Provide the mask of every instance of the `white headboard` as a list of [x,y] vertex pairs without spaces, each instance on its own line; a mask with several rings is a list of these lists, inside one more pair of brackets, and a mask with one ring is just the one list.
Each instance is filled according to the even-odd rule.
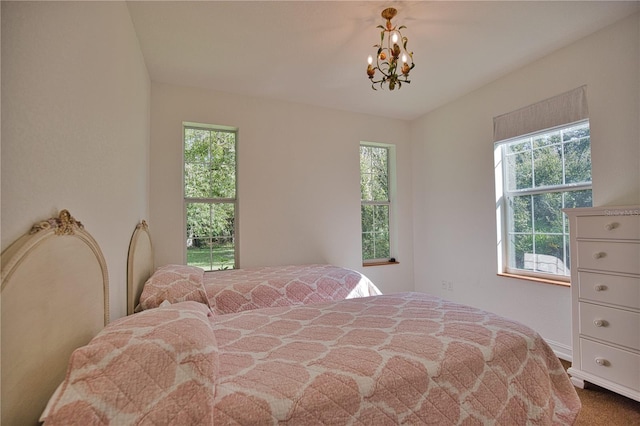
[[18,239],[2,253],[1,284],[1,423],[8,425],[34,425],[51,395],[64,377],[71,352],[76,348],[85,344],[107,324],[109,319],[108,278],[106,263],[98,244],[79,221],[75,220],[67,210],[61,210],[58,216],[35,224],[28,233]]
[[132,315],[138,303],[146,280],[150,277],[154,270],[153,250],[148,226],[145,220],[142,220],[136,227],[132,236],[129,248],[128,259],[127,284],[127,314]]

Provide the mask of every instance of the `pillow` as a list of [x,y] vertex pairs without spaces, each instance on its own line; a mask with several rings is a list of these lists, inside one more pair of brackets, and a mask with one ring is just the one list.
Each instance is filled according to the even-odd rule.
[[215,384],[218,368],[217,344],[207,316],[213,315],[205,305],[190,301],[142,312],[114,321],[104,329],[87,345],[77,349],[72,354],[66,376],[60,388],[54,395],[41,419],[48,425],[127,424],[212,424]]
[[140,299],[140,310],[156,308],[164,301],[171,303],[176,303],[186,301],[195,301],[209,306],[203,283],[204,270],[197,267],[181,265],[166,265],[157,269],[145,283]]

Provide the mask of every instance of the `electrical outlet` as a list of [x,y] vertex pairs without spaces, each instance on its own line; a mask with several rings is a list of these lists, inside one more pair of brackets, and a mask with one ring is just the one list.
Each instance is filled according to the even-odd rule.
[[452,291],[454,290],[453,286],[453,282],[449,281],[447,284],[447,289],[448,291]]
[[447,286],[447,281],[444,281],[444,279],[441,283],[442,288],[443,290],[447,290],[448,284]]

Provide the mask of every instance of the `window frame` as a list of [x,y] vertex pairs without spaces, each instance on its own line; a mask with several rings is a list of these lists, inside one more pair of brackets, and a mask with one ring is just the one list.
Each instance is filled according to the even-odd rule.
[[[385,143],[361,141],[358,148],[358,152],[359,164],[361,160],[361,148],[366,147],[381,148],[386,150],[387,154],[387,185],[388,191],[386,200],[363,200],[361,191],[360,203],[361,207],[360,222],[361,227],[360,232],[361,250],[360,250],[363,266],[369,266],[383,264],[397,263],[395,255],[397,246],[395,224],[395,214],[396,207],[395,196],[396,192],[395,181],[395,175],[396,171],[395,164],[396,160],[395,145]],[[362,212],[362,206],[366,205],[373,206],[387,206],[389,214],[388,221],[388,235],[389,257],[381,257],[369,259],[365,259],[363,255],[363,247]],[[362,173],[359,172],[360,183],[362,181]]]
[[[187,234],[187,205],[193,203],[213,205],[232,204],[234,211],[233,236],[234,244],[234,264],[232,269],[238,269],[240,266],[239,253],[239,219],[238,174],[238,157],[239,129],[235,127],[192,122],[182,122],[182,178],[183,212],[182,218],[183,250],[183,263],[188,266],[188,256],[187,241],[189,237]],[[234,193],[235,197],[186,197],[186,191],[185,149],[186,131],[188,129],[203,130],[216,132],[235,133],[234,142],[234,149],[235,159],[234,164],[235,184]],[[203,268],[206,272],[222,270],[223,269],[209,269]],[[209,265],[213,265],[212,261]]]
[[[518,196],[533,196],[542,194],[559,193],[562,197],[562,208],[564,208],[564,193],[586,190],[593,190],[593,175],[589,182],[570,183],[540,186],[535,186],[533,155],[536,148],[531,147],[532,163],[532,188],[509,190],[506,186],[508,165],[505,152],[507,145],[525,139],[530,139],[531,143],[536,136],[542,135],[576,127],[586,124],[590,128],[589,118],[541,130],[499,141],[494,143],[494,154],[496,205],[497,236],[498,250],[498,274],[513,277],[566,285],[570,284],[570,263],[564,274],[556,274],[510,267],[509,257],[514,254],[512,248],[510,230],[512,219],[509,214],[509,200]],[[568,220],[565,214],[562,212],[562,221],[563,252],[565,267],[570,262]],[[532,211],[531,220],[531,232],[535,252],[535,235],[542,235],[546,233],[535,234],[535,217]],[[563,147],[562,152],[562,175],[564,181],[566,164]],[[589,133],[589,151],[591,151],[591,137]],[[561,139],[559,144],[563,146],[565,142]],[[558,233],[547,233],[550,235],[561,235]]]

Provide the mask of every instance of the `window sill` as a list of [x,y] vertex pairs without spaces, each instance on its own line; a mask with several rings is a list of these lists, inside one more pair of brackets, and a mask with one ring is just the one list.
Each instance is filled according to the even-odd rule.
[[543,278],[533,277],[524,275],[520,275],[507,273],[498,273],[497,276],[519,279],[536,282],[546,284],[558,285],[561,286],[570,287],[571,283],[569,281],[565,281],[555,280]]
[[399,262],[397,261],[379,261],[381,262],[377,262],[363,263],[363,267],[376,266],[388,265],[399,264]]

